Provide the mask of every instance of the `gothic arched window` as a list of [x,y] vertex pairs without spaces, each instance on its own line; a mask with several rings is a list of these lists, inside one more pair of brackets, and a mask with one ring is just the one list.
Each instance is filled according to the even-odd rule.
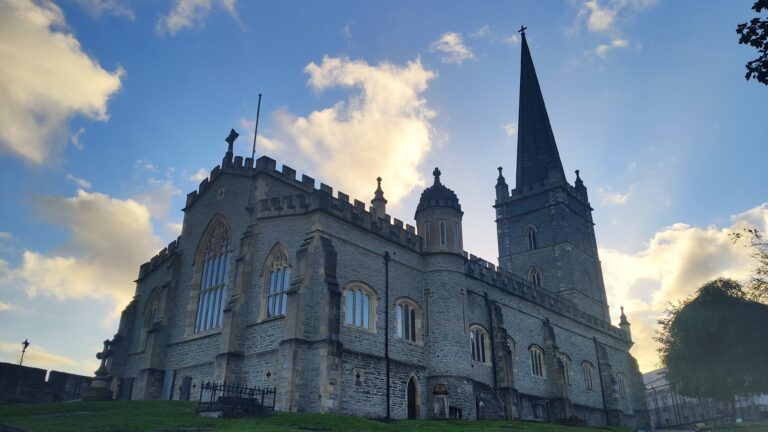
[[160,294],[158,289],[156,288],[150,295],[145,307],[145,329],[149,330],[159,321],[160,315]]
[[526,230],[526,236],[528,248],[529,252],[530,251],[536,250],[538,247],[536,235],[536,231],[535,227],[531,226],[528,226]]
[[536,268],[531,268],[528,274],[528,279],[532,284],[538,288],[542,288],[542,280],[541,275],[539,272]]
[[593,378],[594,372],[594,368],[591,363],[585,361],[582,365],[582,370],[585,386],[586,389],[590,391],[594,390]]
[[373,290],[361,284],[355,284],[347,287],[345,291],[345,324],[370,330],[374,330],[376,305],[376,296]]
[[396,312],[397,334],[398,337],[409,341],[417,341],[419,336],[419,325],[421,318],[420,308],[417,304],[409,299],[402,299],[397,301],[396,306]]
[[626,379],[623,373],[618,373],[616,377],[618,392],[621,399],[627,399],[628,394],[627,389]]
[[226,295],[227,277],[230,263],[229,246],[230,237],[228,229],[222,220],[216,220],[209,228],[207,234],[203,239],[197,261],[200,267],[199,292],[198,304],[194,332],[202,332],[212,329],[221,327],[223,320],[223,312]]
[[472,360],[481,363],[486,363],[490,360],[489,349],[489,344],[490,342],[487,331],[480,325],[474,325],[470,327],[470,338],[472,354]]
[[531,364],[531,371],[534,376],[542,377],[546,377],[546,369],[544,359],[544,353],[542,349],[535,345],[529,348]]
[[264,291],[264,302],[265,306],[263,315],[265,319],[285,315],[286,309],[287,293],[290,277],[290,270],[287,256],[282,247],[277,247],[270,255],[267,259],[264,272],[266,277],[264,284],[267,287]]

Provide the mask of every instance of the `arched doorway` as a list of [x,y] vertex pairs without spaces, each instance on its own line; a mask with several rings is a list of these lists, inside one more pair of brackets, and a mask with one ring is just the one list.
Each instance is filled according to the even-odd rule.
[[408,381],[406,393],[407,409],[407,419],[417,419],[419,415],[419,399],[418,384],[414,375]]

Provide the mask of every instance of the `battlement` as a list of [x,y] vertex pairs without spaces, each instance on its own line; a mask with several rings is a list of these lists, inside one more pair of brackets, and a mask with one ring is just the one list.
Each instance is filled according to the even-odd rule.
[[383,218],[376,217],[370,207],[366,210],[364,203],[356,199],[352,202],[346,193],[338,191],[336,197],[332,196],[333,190],[329,185],[321,184],[320,189],[316,189],[309,193],[282,196],[259,200],[256,210],[256,216],[260,219],[303,214],[315,211],[321,211],[336,217],[385,239],[417,252],[421,251],[421,238],[416,235],[415,227],[404,223],[400,220],[387,215]]
[[575,198],[588,204],[588,200],[577,191],[575,187],[567,182],[555,183],[541,182],[526,186],[522,188],[515,188],[508,192],[507,196],[501,200],[497,199],[496,204],[500,204],[520,198],[524,196],[546,191],[555,187],[559,187],[564,189]]
[[606,321],[582,311],[572,302],[561,298],[554,293],[536,287],[529,281],[519,276],[476,256],[470,254],[464,269],[466,274],[473,278],[478,279],[551,310],[592,327],[604,331],[622,339],[626,338],[624,331]]
[[168,258],[172,256],[178,249],[180,238],[181,237],[177,237],[177,239],[171,242],[157,254],[148,261],[140,266],[139,275],[137,280],[141,279],[147,274],[156,268]]
[[337,217],[386,239],[418,252],[421,250],[421,240],[414,227],[388,215],[383,218],[376,217],[371,207],[366,208],[365,203],[355,199],[351,203],[349,194],[339,191],[334,198],[332,186],[322,183],[315,189],[316,179],[303,174],[298,180],[296,170],[284,164],[279,171],[275,159],[264,156],[257,159],[254,167],[253,159],[236,156],[231,160],[225,159],[222,165],[218,165],[211,170],[209,177],[200,182],[198,190],[188,193],[185,208],[190,208],[218,177],[224,173],[253,178],[260,174],[266,174],[279,179],[297,188],[301,193],[259,200],[257,204],[255,217],[260,218],[278,217],[301,214],[319,210]]

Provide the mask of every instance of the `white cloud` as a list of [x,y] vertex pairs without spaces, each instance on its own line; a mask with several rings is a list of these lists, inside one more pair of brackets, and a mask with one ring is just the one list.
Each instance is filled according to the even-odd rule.
[[345,58],[324,57],[321,64],[310,63],[305,69],[309,76],[309,85],[317,92],[336,87],[355,89],[358,93],[327,108],[310,113],[307,117],[297,117],[285,111],[273,113],[281,140],[290,154],[304,154],[315,164],[323,180],[356,198],[365,200],[374,193],[376,176],[383,177],[386,196],[393,205],[424,181],[418,167],[432,147],[433,130],[430,121],[436,114],[428,106],[422,95],[434,73],[424,68],[418,59],[401,66],[385,63],[370,65],[364,61],[355,61]]
[[624,48],[629,46],[628,42],[623,39],[614,39],[608,44],[602,44],[598,45],[595,49],[595,53],[604,59],[608,51],[617,48]]
[[678,301],[693,293],[706,282],[720,276],[744,280],[749,274],[754,265],[749,249],[733,243],[728,234],[753,225],[765,230],[768,226],[768,204],[764,204],[732,217],[730,226],[720,227],[713,225],[706,227],[697,227],[680,223],[674,224],[655,233],[642,250],[632,253],[628,253],[600,247],[600,254],[607,292],[615,322],[618,321],[619,306],[623,305],[632,325],[633,338],[636,344],[632,351],[638,359],[642,370],[647,371],[658,367],[657,343],[653,339],[657,320],[670,302]]
[[616,16],[617,10],[613,10],[600,6],[597,0],[588,0],[582,6],[582,13],[587,15],[587,22],[589,30],[595,32],[604,31],[610,28]]
[[13,236],[12,234],[8,232],[4,232],[0,231],[0,239],[9,240],[13,238]]
[[0,300],[0,312],[7,311],[12,311],[17,309],[18,307],[14,305],[7,303],[1,302]]
[[438,51],[444,53],[444,55],[441,59],[443,63],[452,64],[461,64],[465,61],[474,57],[474,55],[470,48],[464,45],[461,35],[455,32],[446,32],[436,41],[430,45],[430,51]]
[[[214,0],[175,0],[174,4],[170,12],[165,16],[160,18],[156,24],[156,30],[160,33],[168,32],[173,37],[180,31],[186,29],[200,28],[204,26],[205,20],[211,12],[213,8]],[[223,7],[234,20],[240,25],[239,17],[236,8],[236,0],[218,0],[216,3]]]
[[[237,140],[241,147],[249,156],[252,150],[255,127],[255,120],[244,118],[239,119],[239,126],[242,131],[240,140]],[[257,159],[260,154],[278,152],[283,146],[283,144],[276,140],[265,137],[263,133],[258,136],[256,145]]]
[[471,33],[470,32],[470,37],[479,38],[489,38],[491,35],[491,29],[489,25],[484,25],[476,31]]
[[82,127],[81,127],[71,136],[70,140],[74,147],[75,147],[80,150],[84,148],[83,144],[81,141],[81,136],[85,133],[86,129]]
[[39,164],[56,155],[66,141],[66,126],[68,119],[78,115],[101,121],[107,120],[107,102],[120,88],[124,70],[119,68],[114,72],[105,71],[97,61],[83,52],[79,42],[71,33],[67,32],[65,18],[60,8],[48,0],[34,2],[30,0],[0,0],[0,51],[3,59],[0,71],[0,152],[15,154],[32,163]]
[[67,174],[66,179],[74,183],[79,187],[86,190],[91,188],[92,186],[90,182],[86,180],[85,179],[79,178],[71,174]]
[[122,17],[131,20],[135,19],[134,13],[127,1],[121,0],[75,0],[76,3],[89,14],[95,17],[100,17],[104,15],[108,15]]
[[515,121],[510,123],[504,124],[501,126],[505,133],[509,138],[512,138],[516,136],[518,131],[518,122]]
[[596,191],[600,199],[601,205],[614,205],[619,206],[628,203],[630,198],[634,193],[636,189],[637,185],[632,184],[628,191],[622,194],[622,193],[611,191],[610,189],[601,187],[597,187]]
[[520,43],[520,39],[518,35],[512,35],[508,37],[503,39],[503,42],[510,45],[516,45]]
[[147,178],[145,189],[133,198],[142,203],[149,211],[153,218],[164,219],[169,216],[173,197],[182,194],[182,191],[176,187],[172,179],[165,179]]
[[29,296],[48,295],[61,300],[80,298],[111,298],[115,303],[117,309],[122,308],[132,298],[138,266],[159,250],[162,243],[153,232],[148,208],[135,200],[131,199],[121,200],[99,193],[91,193],[80,190],[73,197],[45,196],[35,198],[38,213],[45,222],[62,226],[70,233],[71,239],[53,252],[47,253],[27,250],[23,253],[22,262],[19,267],[10,271],[21,287]]
[[199,183],[208,178],[209,172],[209,171],[204,168],[200,168],[198,171],[188,177],[189,180],[196,183]]

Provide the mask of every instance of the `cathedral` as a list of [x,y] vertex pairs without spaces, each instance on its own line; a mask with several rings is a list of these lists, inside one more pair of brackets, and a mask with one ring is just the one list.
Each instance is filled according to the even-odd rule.
[[203,382],[239,383],[251,387],[275,387],[276,410],[349,414],[375,418],[464,419],[536,419],[541,421],[648,427],[649,421],[642,378],[629,349],[632,345],[630,325],[623,311],[617,327],[611,323],[587,190],[577,171],[573,186],[566,178],[524,32],[522,39],[516,177],[511,190],[500,167],[495,189],[498,265],[463,251],[462,204],[448,184],[457,175],[433,169],[434,183],[422,192],[413,226],[388,215],[381,178],[369,205],[339,192],[265,156],[255,160],[233,155],[234,132],[223,159],[187,198],[180,237],[139,268],[134,299],[123,311],[108,364],[114,399],[198,399]]

